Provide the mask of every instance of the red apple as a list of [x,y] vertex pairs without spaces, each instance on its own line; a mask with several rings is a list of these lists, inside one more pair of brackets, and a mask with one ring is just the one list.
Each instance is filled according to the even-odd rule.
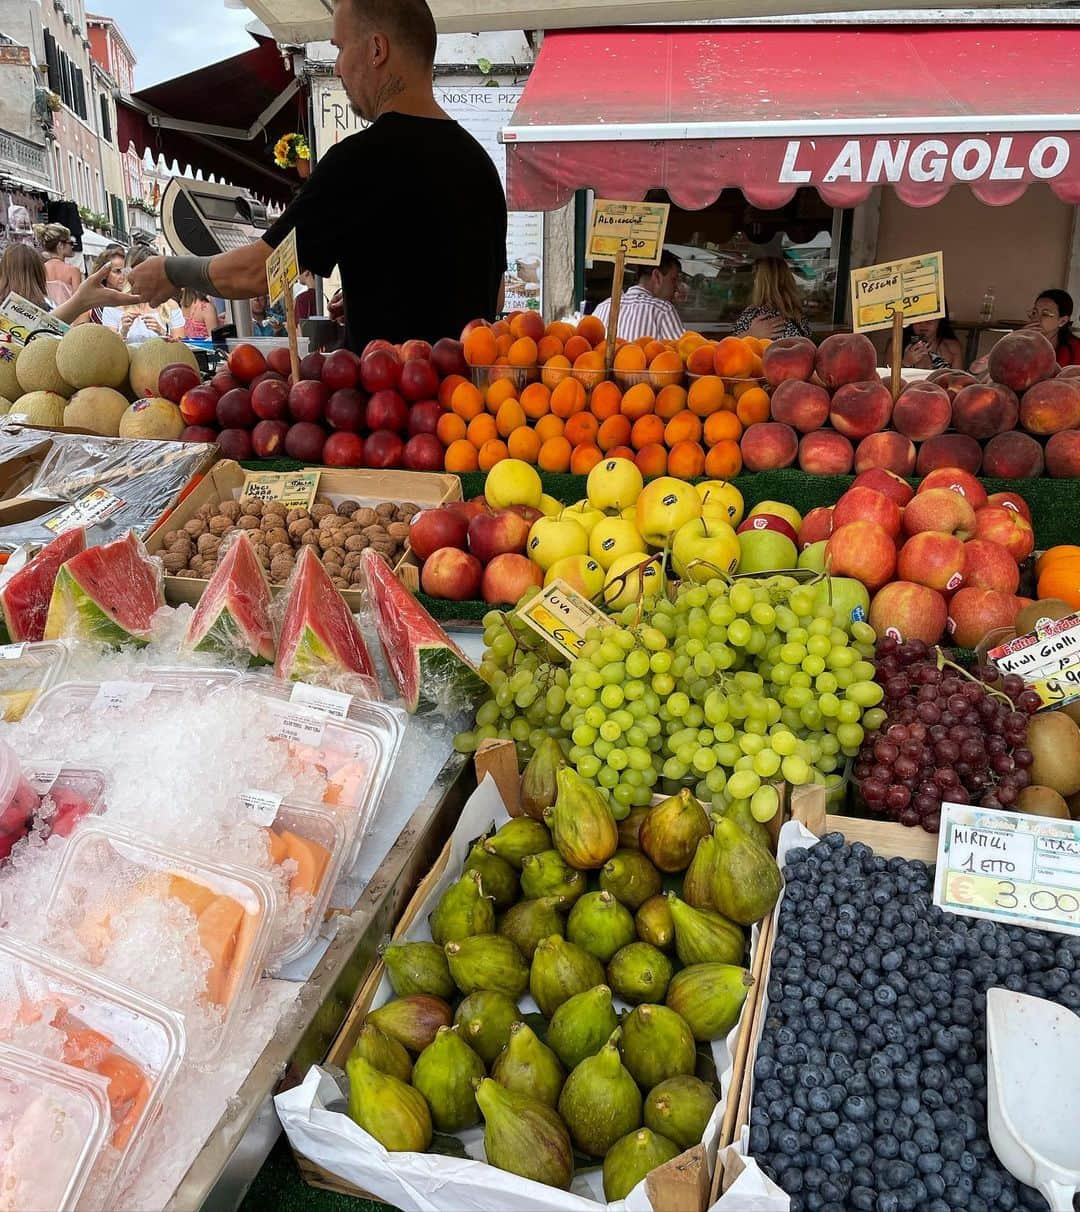
[[251,404],[251,394],[247,389],[237,388],[223,395],[217,403],[216,412],[218,424],[224,428],[248,428],[254,425],[256,417]]
[[294,421],[315,423],[323,420],[330,393],[326,386],[320,381],[303,379],[291,388],[288,401],[289,411]]
[[260,421],[254,428],[252,432],[252,444],[255,455],[260,458],[278,458],[284,456],[285,440],[290,427],[282,420],[269,419]]
[[510,553],[525,554],[531,523],[513,510],[503,509],[491,513],[478,515],[469,523],[468,530],[469,549],[484,564],[488,564],[497,556]]
[[182,432],[179,440],[183,442],[214,444],[217,440],[218,432],[216,428],[202,425],[188,425]]
[[431,354],[431,361],[442,379],[455,374],[468,377],[468,367],[464,357],[462,343],[451,338],[443,338],[434,344]]
[[379,390],[368,400],[366,424],[370,430],[387,430],[404,433],[408,424],[408,406],[402,396],[394,390]]
[[967,587],[992,590],[1007,594],[1015,594],[1019,586],[1019,569],[1014,559],[1006,549],[991,541],[977,538],[964,543],[964,582]]
[[201,376],[195,369],[185,363],[168,364],[161,372],[158,381],[158,395],[178,405],[186,393],[201,384]]
[[482,514],[488,514],[493,513],[484,496],[479,496],[466,501],[460,501],[448,502],[445,507],[453,511],[463,518],[467,527],[473,518]]
[[326,357],[321,374],[321,380],[331,392],[355,388],[360,380],[360,359],[349,350],[342,349],[334,351]]
[[302,462],[316,464],[322,462],[322,454],[327,435],[322,426],[305,421],[294,424],[289,428],[285,441],[285,448],[287,456]]
[[1000,546],[1007,551],[1017,564],[1021,563],[1031,555],[1036,544],[1032,525],[1014,508],[988,505],[976,512],[975,539],[989,541]]
[[954,592],[963,585],[964,543],[954,535],[937,531],[924,531],[910,537],[900,549],[897,564],[897,574],[901,579],[919,584],[946,594]]
[[365,456],[368,467],[375,469],[385,469],[400,466],[403,457],[404,445],[399,435],[383,428],[370,434],[365,444]]
[[1030,523],[1032,519],[1030,508],[1026,501],[1020,494],[1009,491],[1005,491],[991,494],[988,498],[988,506],[1001,507],[1018,513]]
[[841,496],[834,509],[833,520],[834,530],[847,524],[861,520],[875,523],[883,528],[894,539],[899,535],[901,527],[901,511],[897,503],[881,493],[866,487],[852,488]]
[[482,564],[475,557],[455,547],[446,547],[436,551],[425,561],[421,574],[421,589],[429,596],[445,600],[460,601],[475,599],[479,596],[483,572]]
[[179,406],[182,417],[188,425],[206,426],[215,423],[217,406],[219,397],[216,392],[206,386],[198,386],[185,393],[180,402]]
[[411,437],[420,434],[436,434],[439,420],[443,413],[443,409],[437,400],[423,400],[413,405],[409,411],[408,426],[408,432]]
[[250,460],[254,453],[251,434],[247,429],[229,428],[221,431],[216,438],[217,444],[224,457],[238,461]]
[[280,380],[266,379],[251,391],[251,408],[256,416],[265,420],[281,420],[288,416],[289,388]]
[[975,531],[975,511],[965,496],[948,488],[934,488],[926,492],[919,492],[906,508],[903,517],[903,529],[909,536],[925,531],[937,531],[954,535],[963,541],[971,538]]
[[343,388],[333,392],[326,404],[326,421],[332,429],[357,433],[365,427],[366,405],[365,397],[355,389]]
[[869,614],[869,622],[878,636],[889,636],[900,641],[918,640],[929,645],[936,644],[945,632],[948,614],[946,602],[941,594],[920,584],[902,580],[885,585],[873,598]]
[[787,520],[776,515],[770,514],[757,514],[745,519],[737,529],[736,533],[742,533],[749,530],[772,530],[784,535],[798,548],[798,534]]
[[422,433],[411,436],[405,444],[403,455],[403,465],[409,470],[430,472],[441,471],[444,466],[444,448],[438,438],[433,433]]
[[251,344],[243,343],[233,348],[230,352],[228,358],[228,369],[241,383],[246,384],[267,369],[266,359],[260,350]]
[[440,383],[439,377],[431,362],[425,359],[412,359],[404,364],[401,373],[399,391],[407,401],[415,402],[437,396]]
[[540,568],[525,556],[514,554],[504,554],[496,557],[484,571],[481,584],[481,597],[490,605],[516,605],[529,587],[542,587],[544,574]]
[[875,523],[867,521],[855,521],[836,528],[827,542],[825,559],[826,565],[834,576],[848,576],[860,581],[872,592],[878,589],[889,581],[895,571],[896,559],[896,548],[892,538],[887,531]]
[[895,473],[883,468],[870,468],[856,475],[851,488],[862,487],[870,488],[892,499],[902,509],[908,504],[914,495],[914,489],[901,477]]
[[388,349],[379,349],[365,356],[361,362],[361,383],[364,389],[370,393],[396,389],[401,380],[403,366],[397,354]]
[[512,505],[507,507],[511,511],[517,513],[532,525],[535,521],[544,516],[543,511],[533,507],[525,505]]
[[288,348],[275,347],[267,353],[266,358],[269,368],[278,374],[284,379],[289,377],[291,373],[291,355]]
[[1011,628],[1018,610],[1017,599],[1014,595],[966,586],[958,591],[950,601],[947,628],[957,646],[964,648],[974,648],[992,631],[1003,628]]
[[829,538],[834,531],[833,506],[824,506],[812,509],[805,515],[800,532],[798,546],[801,552],[815,543]]
[[917,491],[918,494],[937,488],[947,488],[964,496],[975,510],[982,508],[987,502],[987,493],[975,475],[960,468],[952,467],[935,469],[924,478]]
[[361,468],[365,465],[365,449],[363,440],[356,432],[340,431],[331,434],[325,443],[322,456],[322,462],[331,467]]
[[409,543],[413,551],[422,562],[438,549],[451,547],[466,550],[469,525],[453,508],[441,507],[422,511],[414,517],[410,525]]
[[323,367],[327,356],[319,352],[313,352],[304,357],[300,363],[300,375],[302,380],[320,380]]

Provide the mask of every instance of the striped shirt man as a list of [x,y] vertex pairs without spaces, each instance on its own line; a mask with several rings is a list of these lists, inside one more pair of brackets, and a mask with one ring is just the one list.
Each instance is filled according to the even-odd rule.
[[[637,284],[626,290],[622,297],[619,315],[617,336],[626,341],[635,341],[641,337],[675,341],[684,336],[685,328],[673,301],[680,282],[681,263],[675,255],[665,249],[658,267],[641,267]],[[611,299],[600,303],[594,315],[607,326],[610,314]]]

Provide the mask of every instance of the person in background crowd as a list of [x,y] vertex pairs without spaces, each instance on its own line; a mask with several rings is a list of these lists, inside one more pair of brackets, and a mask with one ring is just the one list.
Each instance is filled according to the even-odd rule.
[[736,336],[750,336],[765,340],[775,340],[795,336],[810,337],[811,333],[805,319],[795,278],[785,260],[775,257],[760,258],[756,263],[750,304],[736,320],[734,330]]
[[315,314],[317,298],[314,275],[309,271],[305,270],[300,273],[299,284],[304,288],[295,296],[295,312],[298,325]]
[[[186,333],[184,315],[177,301],[169,299],[159,306],[153,307],[141,300],[124,307],[109,307],[104,310],[102,322],[106,326],[114,329],[129,343],[138,343],[155,338],[183,339]],[[152,246],[140,245],[132,248],[127,260],[128,269],[133,270],[156,254]]]
[[74,325],[94,311],[113,307],[118,308],[130,300],[129,295],[109,285],[114,271],[112,265],[107,263],[94,270],[66,302],[54,305],[46,292],[47,284],[44,265],[38,252],[26,244],[11,244],[0,258],[0,303],[13,291],[63,322]]
[[[1055,348],[1059,367],[1080,365],[1080,336],[1073,332],[1072,323],[1074,304],[1072,296],[1066,291],[1052,288],[1039,293],[1029,314],[1029,322],[1024,329],[1041,331]],[[972,374],[981,375],[988,371],[989,355],[984,355],[975,361],[969,369]]]
[[266,295],[254,297],[251,301],[252,329],[252,335],[258,337],[277,337],[285,334],[286,328],[284,321],[275,308],[270,307]]
[[[92,274],[97,274],[107,266],[108,270],[105,281],[108,288],[122,293],[125,282],[125,250],[120,245],[110,245],[94,259]],[[103,325],[103,308],[97,306],[89,313],[88,322]]]
[[181,292],[181,306],[185,320],[185,336],[190,339],[203,340],[209,339],[215,329],[219,326],[217,309],[204,293],[186,289]]
[[66,259],[74,252],[75,244],[70,230],[65,226],[56,223],[34,226],[34,232],[43,250],[48,297],[55,303],[66,302],[82,282],[82,275],[77,267],[69,264]]
[[[650,336],[658,340],[679,340],[685,333],[685,328],[674,302],[680,284],[681,260],[669,251],[664,249],[658,266],[637,266],[637,283],[624,292],[620,305],[617,336],[627,341],[634,341],[643,336]],[[612,300],[608,298],[597,306],[595,314],[607,328],[609,321]]]
[[948,369],[964,369],[964,350],[950,322],[946,306],[946,314],[943,318],[916,322],[904,329],[903,366],[934,371]]

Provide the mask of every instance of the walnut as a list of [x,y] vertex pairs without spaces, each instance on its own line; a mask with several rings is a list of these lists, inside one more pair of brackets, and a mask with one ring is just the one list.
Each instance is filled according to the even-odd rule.
[[207,529],[205,522],[197,518],[193,518],[184,525],[184,531],[193,539],[205,534]]
[[318,544],[323,551],[328,550],[336,545],[337,539],[333,532],[327,531],[318,531]]
[[338,515],[333,513],[322,516],[317,523],[321,531],[335,531],[343,528],[346,524],[346,520]]
[[387,532],[391,538],[398,540],[404,540],[408,538],[410,529],[409,524],[404,522],[391,522],[387,528]]
[[263,543],[257,543],[255,546],[255,554],[261,559],[269,559],[269,548],[267,544]]
[[240,503],[240,509],[241,515],[261,518],[263,510],[263,505],[262,501],[249,497],[242,497]]
[[235,522],[239,518],[241,510],[239,502],[230,500],[221,502],[217,508],[217,512]]
[[279,501],[270,501],[263,504],[262,515],[264,519],[275,516],[285,517],[288,511],[285,505]]
[[418,513],[422,511],[422,507],[412,502],[407,502],[400,504],[397,508],[396,515],[399,521],[409,522]]
[[382,520],[390,520],[396,515],[397,505],[391,502],[382,502],[375,507],[375,512]]
[[329,576],[333,579],[342,577],[343,573],[343,568],[339,563],[326,561],[324,565],[325,570]]
[[231,520],[223,515],[218,514],[210,518],[209,527],[212,534],[220,536],[228,532],[233,528],[233,524]]
[[294,540],[302,539],[307,534],[313,531],[313,524],[309,517],[292,521],[288,527],[288,535]]
[[253,515],[244,514],[240,517],[237,524],[239,529],[250,531],[257,531],[259,528],[259,519]]
[[162,540],[162,545],[167,549],[173,546],[181,536],[183,532],[174,530],[165,533]]
[[217,536],[210,534],[204,534],[198,539],[197,548],[199,554],[205,557],[211,555],[215,555],[220,547],[221,540]]
[[343,568],[348,571],[357,569],[361,566],[362,560],[362,552],[356,551],[350,551],[346,553],[343,562]]
[[283,583],[288,580],[295,566],[295,562],[292,555],[283,555],[279,554],[272,559],[269,566],[270,578],[273,583]]
[[395,546],[391,540],[377,540],[370,545],[375,550],[389,559],[395,554]]
[[336,512],[342,517],[347,519],[351,518],[354,512],[361,507],[358,502],[351,500],[347,500],[338,505]]
[[365,579],[365,575],[362,568],[358,567],[353,567],[349,573],[350,580],[353,586],[362,586]]
[[174,575],[177,577],[192,579],[198,579],[198,574],[194,571],[186,568],[176,572]]
[[334,577],[332,580],[332,584],[340,590],[347,590],[351,588],[349,581],[343,577]]
[[363,528],[377,523],[379,520],[377,513],[372,508],[361,508],[354,512],[352,516],[353,521]]
[[343,564],[347,552],[341,546],[335,546],[324,550],[323,559],[325,563],[332,563]]
[[319,532],[315,530],[309,530],[301,536],[301,546],[312,546],[318,548],[319,544]]
[[326,496],[318,495],[314,498],[313,505],[319,506],[329,506],[333,509],[332,502]]
[[349,521],[338,532],[339,536],[344,539],[352,536],[361,533],[361,527],[357,523]]
[[380,526],[365,527],[362,533],[371,542],[378,540],[389,540],[389,536],[386,530]]
[[166,550],[173,552],[189,554],[192,549],[192,538],[185,532],[180,532],[179,536],[170,544],[166,546]]
[[175,553],[169,552],[163,558],[163,565],[167,574],[174,575],[186,569],[188,561],[186,556],[181,553]]
[[360,553],[370,545],[370,541],[366,535],[356,535],[348,538],[345,543],[345,547],[348,552]]
[[281,555],[285,555],[292,559],[293,555],[293,548],[291,544],[287,542],[277,542],[269,546],[269,552],[271,559]]
[[201,506],[198,510],[195,516],[200,519],[208,522],[213,515],[215,510],[213,504],[208,503]]
[[296,521],[303,520],[310,521],[310,516],[307,509],[301,508],[296,508],[288,511],[286,517],[286,524],[288,525]]
[[263,529],[264,542],[270,547],[280,544],[288,544],[289,540],[289,535],[287,530],[276,525],[275,527]]
[[316,504],[311,507],[310,514],[311,518],[317,522],[328,516],[334,515],[335,512],[332,505],[328,504]]

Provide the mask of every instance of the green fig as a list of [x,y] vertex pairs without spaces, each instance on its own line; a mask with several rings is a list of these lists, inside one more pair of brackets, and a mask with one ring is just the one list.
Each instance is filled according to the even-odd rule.
[[447,889],[428,919],[433,941],[440,946],[477,934],[492,933],[495,928],[495,912],[492,899],[484,894],[481,874],[477,871],[469,871]]
[[480,1116],[475,1097],[474,1083],[485,1076],[484,1062],[462,1039],[458,1027],[439,1028],[434,1041],[417,1058],[413,1071],[412,1084],[424,1097],[430,1109],[432,1121],[436,1130],[445,1133],[455,1133],[477,1124]]
[[597,959],[574,944],[556,935],[542,940],[534,953],[529,979],[530,993],[544,1016],[550,1018],[563,1003],[573,996],[603,983],[604,977],[603,967]]
[[662,1004],[637,1005],[622,1021],[620,1047],[624,1064],[641,1087],[648,1090],[670,1077],[694,1073],[696,1065],[696,1045],[690,1029],[678,1014]]
[[528,856],[523,861],[520,880],[522,892],[527,899],[539,899],[550,896],[563,897],[567,911],[578,898],[587,890],[587,878],[583,872],[570,867],[556,849]]
[[512,818],[484,843],[484,849],[490,854],[498,856],[520,872],[525,856],[543,852],[552,848],[552,837],[545,824],[530,817]]
[[491,1076],[504,1087],[528,1095],[554,1108],[566,1077],[566,1072],[554,1051],[539,1040],[527,1023],[517,1023],[511,1029],[509,1042],[492,1066]]
[[662,877],[645,855],[637,851],[620,850],[601,869],[599,880],[600,888],[610,893],[633,913],[650,898],[660,893],[662,886]]
[[604,1158],[603,1167],[603,1183],[605,1198],[609,1203],[622,1200],[653,1170],[679,1156],[681,1150],[674,1142],[646,1128],[642,1128],[623,1137],[612,1146]]
[[488,1077],[477,1085],[476,1098],[485,1122],[484,1139],[485,1156],[488,1164],[510,1173],[564,1190],[569,1188],[574,1172],[573,1148],[568,1131],[556,1112],[538,1100],[508,1089]]
[[666,898],[662,894],[651,898],[640,907],[635,917],[636,932],[639,940],[663,951],[674,951],[674,924]]
[[452,979],[464,995],[483,990],[491,990],[503,993],[512,998],[520,997],[528,986],[529,966],[517,946],[509,939],[495,933],[476,936],[447,944],[445,950]]
[[714,836],[719,844],[713,878],[713,899],[716,909],[726,917],[747,927],[760,920],[772,911],[783,887],[781,874],[773,855],[756,843],[733,821],[723,817],[715,824]]
[[435,996],[417,994],[394,999],[368,1014],[365,1021],[381,1030],[411,1052],[418,1054],[432,1042],[439,1027],[449,1026],[452,1020],[452,1011],[446,1001]]
[[351,1119],[389,1151],[424,1152],[432,1142],[432,1124],[429,1109],[424,1097],[419,1091],[390,1075],[379,1071],[360,1056],[354,1056],[347,1061],[346,1070],[350,1085],[348,1113]]
[[602,1158],[616,1141],[641,1125],[642,1098],[634,1079],[622,1063],[618,1047],[619,1032],[615,1031],[608,1042],[597,1054],[582,1061],[567,1078],[558,1105],[558,1110],[577,1148],[585,1154]]
[[685,965],[714,962],[729,964],[741,964],[745,956],[746,941],[743,929],[716,911],[696,909],[678,898],[672,891],[667,896],[675,928],[676,952],[681,963]]
[[747,969],[734,965],[719,963],[701,963],[684,968],[671,980],[666,997],[666,1004],[684,1019],[698,1041],[707,1042],[724,1037],[737,1022],[748,992],[754,983],[753,978]]
[[545,810],[554,804],[557,794],[557,770],[566,761],[558,741],[546,735],[534,751],[523,773],[521,781],[521,797],[522,807],[526,815],[538,821],[542,821]]
[[563,766],[558,773],[558,795],[554,806],[544,814],[556,848],[570,867],[580,870],[600,868],[618,849],[618,832],[612,812],[600,791],[586,782],[572,769]]
[[350,1054],[350,1058],[358,1056],[380,1071],[395,1077],[406,1084],[410,1081],[413,1065],[408,1053],[402,1044],[371,1023],[365,1022],[359,1032]]
[[563,934],[565,930],[565,919],[560,909],[565,907],[562,897],[546,897],[535,900],[522,901],[510,908],[499,921],[498,933],[512,940],[527,960],[531,961],[537,945],[543,938],[556,934]]
[[651,809],[649,805],[634,807],[627,817],[617,823],[617,827],[620,849],[635,851],[640,851],[640,828]]
[[621,948],[636,939],[634,920],[629,911],[608,892],[587,893],[578,900],[571,911],[567,923],[566,938],[605,964]]
[[730,800],[720,818],[733,821],[753,840],[757,842],[772,854],[773,848],[772,837],[765,825],[754,818],[751,811],[751,801],[748,799]]
[[649,1092],[644,1104],[644,1122],[653,1132],[666,1137],[685,1150],[701,1142],[718,1100],[709,1085],[694,1076],[684,1075],[670,1078],[658,1085]]
[[504,994],[489,990],[482,990],[465,997],[458,1007],[454,1017],[454,1024],[459,1027],[463,1039],[481,1058],[489,1066],[507,1044],[511,1027],[517,1022],[523,1021],[515,1001]]
[[551,1017],[546,1037],[547,1045],[553,1049],[567,1070],[572,1070],[586,1058],[596,1054],[604,1045],[618,1026],[618,1017],[613,1008],[611,990],[605,985],[598,985],[568,999],[559,1006]]
[[482,842],[475,842],[464,862],[464,873],[475,870],[481,874],[483,892],[492,898],[496,910],[503,911],[516,902],[519,895],[518,874],[514,867],[504,859],[487,851]]
[[455,989],[442,948],[433,942],[393,942],[383,948],[381,954],[392,987],[396,995],[428,994],[447,1000],[454,996]]
[[641,849],[658,869],[664,872],[673,873],[685,870],[689,866],[700,840],[709,834],[709,819],[703,807],[688,789],[683,788],[680,792],[652,808],[641,827],[640,836]]
[[698,909],[715,909],[712,899],[712,883],[718,849],[718,844],[711,833],[699,842],[689,866],[684,875],[682,889],[682,899],[688,904]]
[[673,966],[668,957],[651,945],[637,941],[621,949],[610,961],[607,971],[607,981],[615,995],[632,1004],[662,1002],[672,977]]

